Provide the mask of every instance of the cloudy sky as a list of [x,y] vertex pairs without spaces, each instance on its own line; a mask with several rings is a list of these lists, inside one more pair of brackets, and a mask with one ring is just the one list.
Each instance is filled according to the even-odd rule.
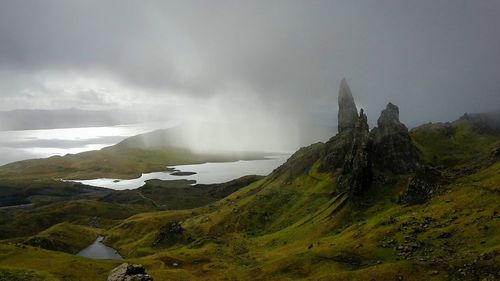
[[88,1],[16,1],[0,0],[0,110],[27,108],[46,109],[76,108],[91,109],[153,109],[172,113],[245,118],[285,119],[294,122],[306,120],[323,124],[336,121],[336,95],[341,78],[347,78],[359,107],[365,107],[372,124],[388,101],[399,105],[402,119],[411,125],[428,121],[452,120],[465,113],[500,109],[500,0],[470,1],[466,0],[294,1]]

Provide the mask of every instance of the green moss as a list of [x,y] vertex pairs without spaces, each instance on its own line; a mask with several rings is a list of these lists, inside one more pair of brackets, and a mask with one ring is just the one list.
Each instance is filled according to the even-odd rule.
[[46,249],[70,253],[75,254],[86,247],[94,241],[101,231],[95,228],[86,227],[79,225],[75,225],[64,222],[63,223],[57,224],[25,240],[24,244],[39,247]]
[[29,270],[25,270],[5,268],[0,268],[0,281],[50,281],[57,280],[47,275],[49,274],[40,273],[35,271]]
[[461,168],[469,168],[483,164],[488,158],[492,149],[500,145],[500,139],[498,135],[479,134],[474,131],[471,123],[465,120],[459,120],[452,123],[445,124],[441,123],[423,125],[412,130],[411,137],[421,152],[424,161],[433,165],[441,165],[446,167]]

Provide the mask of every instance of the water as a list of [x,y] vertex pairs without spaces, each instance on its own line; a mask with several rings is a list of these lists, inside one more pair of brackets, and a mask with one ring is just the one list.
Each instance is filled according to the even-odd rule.
[[171,171],[147,173],[138,178],[129,180],[121,180],[109,178],[104,178],[88,180],[72,180],[72,181],[94,186],[109,188],[117,190],[134,189],[138,188],[144,185],[146,180],[154,179],[167,180],[176,180],[181,179],[194,180],[200,184],[205,184],[222,183],[247,175],[267,175],[286,161],[290,155],[278,155],[276,156],[270,156],[263,160],[245,160],[233,162],[210,163],[187,165],[181,165],[169,167],[184,172],[195,172],[196,174],[181,176],[172,175]]
[[86,248],[77,253],[78,256],[95,259],[106,259],[121,260],[123,259],[121,255],[115,250],[114,249],[103,244],[102,242],[104,238],[103,236],[99,236],[93,243]]
[[69,153],[74,154],[86,151],[97,150],[107,146],[113,145],[128,137],[152,131],[157,129],[168,128],[176,124],[175,122],[167,122],[163,123],[148,123],[128,125],[122,125],[102,127],[73,128],[57,129],[30,130],[12,131],[0,131],[0,165],[22,160],[37,158],[44,158],[56,155],[65,155]]

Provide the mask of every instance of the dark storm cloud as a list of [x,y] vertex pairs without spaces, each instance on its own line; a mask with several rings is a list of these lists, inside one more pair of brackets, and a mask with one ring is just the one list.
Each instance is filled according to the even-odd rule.
[[[40,73],[63,73],[70,71],[86,76],[105,77],[131,89],[141,91],[158,98],[171,94],[208,98],[221,93],[240,92],[263,100],[270,109],[293,115],[302,111],[311,118],[333,120],[336,113],[336,93],[341,78],[346,76],[360,106],[365,107],[372,121],[389,100],[399,105],[403,119],[412,124],[424,121],[453,119],[465,111],[483,111],[497,109],[500,105],[500,1],[443,1],[427,0],[420,1],[126,1],[0,1],[0,71],[4,76],[0,80],[15,80],[23,76],[27,86],[37,89],[35,78]],[[11,83],[8,89],[0,85],[1,99],[20,94],[24,86],[13,87]],[[96,98],[102,106],[110,102],[99,93]],[[95,92],[80,93],[91,102]],[[65,93],[53,93],[54,99]]]

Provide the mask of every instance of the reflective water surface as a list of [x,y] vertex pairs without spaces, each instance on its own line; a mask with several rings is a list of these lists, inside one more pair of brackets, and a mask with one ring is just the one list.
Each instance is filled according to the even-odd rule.
[[181,165],[169,167],[184,172],[193,172],[196,174],[186,175],[172,175],[172,171],[145,173],[139,178],[128,180],[121,180],[109,178],[104,178],[89,180],[72,180],[78,182],[88,185],[109,188],[117,190],[131,189],[135,189],[144,185],[146,180],[154,179],[169,180],[176,180],[181,179],[194,180],[199,184],[205,184],[222,183],[247,175],[267,175],[286,161],[290,155],[277,155],[267,157],[263,160],[245,160],[233,162],[211,163],[188,165]]
[[114,249],[103,244],[102,242],[104,238],[103,236],[99,236],[93,243],[86,248],[77,253],[78,256],[95,259],[106,259],[121,260],[123,259],[119,253],[115,250]]

